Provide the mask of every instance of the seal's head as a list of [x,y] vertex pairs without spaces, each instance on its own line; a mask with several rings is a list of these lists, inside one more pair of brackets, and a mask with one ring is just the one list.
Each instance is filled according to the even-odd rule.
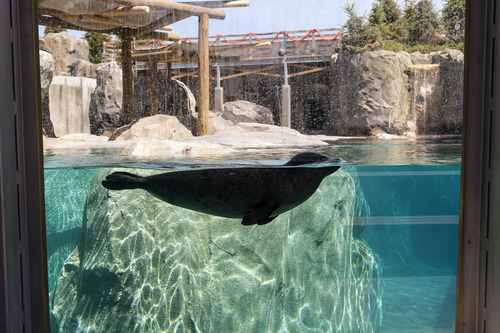
[[314,164],[326,162],[340,162],[340,159],[336,158],[331,158],[325,155],[319,153],[311,152],[304,152],[296,155],[285,164],[283,165],[286,166],[294,166],[310,164]]

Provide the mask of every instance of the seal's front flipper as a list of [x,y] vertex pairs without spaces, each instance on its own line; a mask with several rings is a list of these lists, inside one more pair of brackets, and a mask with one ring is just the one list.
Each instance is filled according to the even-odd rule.
[[242,221],[242,225],[252,225],[257,224],[261,225],[266,224],[273,220],[278,216],[269,217],[279,205],[264,205],[258,207],[251,210],[244,216]]
[[102,185],[106,188],[111,190],[115,190],[132,189],[141,188],[144,180],[144,178],[140,176],[133,174],[125,172],[114,172],[106,177],[106,180],[102,181]]

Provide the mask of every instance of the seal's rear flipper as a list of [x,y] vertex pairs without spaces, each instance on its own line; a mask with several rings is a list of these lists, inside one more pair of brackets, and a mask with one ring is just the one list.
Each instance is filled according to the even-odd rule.
[[279,205],[263,205],[265,206],[260,206],[254,209],[253,209],[244,216],[242,221],[242,225],[252,225],[257,224],[261,225],[266,224],[273,220],[278,216],[269,217]]
[[132,189],[141,188],[144,178],[140,176],[133,174],[125,172],[114,172],[106,177],[106,180],[102,181],[102,185],[106,188],[111,190],[115,190]]

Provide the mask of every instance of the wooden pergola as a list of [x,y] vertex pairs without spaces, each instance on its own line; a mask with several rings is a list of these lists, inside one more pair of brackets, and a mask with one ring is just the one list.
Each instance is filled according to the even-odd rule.
[[209,91],[209,37],[208,33],[209,19],[225,19],[226,12],[216,8],[241,7],[248,6],[249,1],[206,1],[176,2],[160,0],[38,0],[38,23],[42,25],[69,29],[120,35],[122,42],[123,109],[125,125],[131,123],[134,117],[133,104],[132,42],[132,38],[142,39],[151,38],[166,40],[176,40],[180,37],[175,34],[162,32],[171,30],[169,25],[192,16],[198,16],[198,62],[200,78],[200,87],[198,99],[198,135],[204,135],[208,133]]

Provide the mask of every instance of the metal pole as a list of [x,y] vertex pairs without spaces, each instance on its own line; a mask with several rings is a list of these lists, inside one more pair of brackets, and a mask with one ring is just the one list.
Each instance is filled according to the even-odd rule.
[[223,110],[223,89],[221,86],[221,82],[220,65],[216,63],[216,86],[214,90],[215,111],[218,112],[222,112]]
[[283,57],[284,73],[284,83],[282,87],[282,120],[281,127],[291,127],[291,91],[290,87],[288,83],[288,69],[286,59],[286,53]]

